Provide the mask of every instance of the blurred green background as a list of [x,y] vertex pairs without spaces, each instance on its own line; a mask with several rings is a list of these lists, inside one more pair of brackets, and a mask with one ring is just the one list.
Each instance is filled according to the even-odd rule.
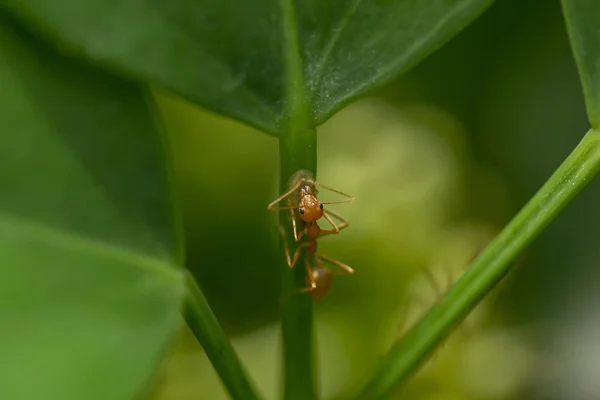
[[[432,271],[440,291],[448,287],[475,254],[507,223],[568,155],[588,129],[584,104],[558,1],[498,0],[480,19],[406,75],[388,84],[373,96],[349,106],[320,128],[318,181],[356,196],[355,202],[334,207],[351,221],[351,227],[340,235],[321,240],[321,251],[354,267],[355,275],[338,277],[329,296],[316,304],[320,389],[325,397],[347,398],[370,373],[380,358],[410,322],[435,299],[436,293],[423,277],[426,268]],[[594,184],[528,249],[513,272],[395,399],[600,399],[600,313],[596,310],[599,275],[600,185]],[[172,141],[179,192],[187,238],[187,261],[257,385],[273,400],[279,393],[280,346],[278,320],[281,273],[284,263],[279,252],[276,213],[267,212],[266,205],[277,196],[278,146],[275,138],[201,110],[162,92],[155,92]],[[164,365],[157,400],[227,399],[210,364],[188,332],[183,332],[179,346]]]

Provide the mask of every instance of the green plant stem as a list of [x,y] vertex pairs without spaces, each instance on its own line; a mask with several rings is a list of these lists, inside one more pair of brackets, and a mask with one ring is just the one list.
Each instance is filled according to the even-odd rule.
[[441,301],[431,309],[406,335],[395,344],[384,358],[379,369],[358,398],[366,400],[386,399],[394,389],[401,384],[425,362],[435,349],[468,314],[484,296],[489,291],[496,285],[509,270],[511,263],[530,242],[541,233],[544,229],[578,193],[588,185],[600,170],[600,132],[591,130],[547,182],[480,255],[460,279],[447,293]]
[[[317,153],[316,148],[316,134],[311,111],[306,94],[300,45],[293,0],[279,0],[282,13],[282,26],[285,45],[283,54],[286,68],[286,105],[288,118],[283,123],[284,128],[279,140],[280,158],[280,188],[282,193],[286,191],[289,178],[300,169],[310,170],[316,176]],[[281,254],[282,266],[285,270],[283,284],[282,327],[284,365],[284,400],[309,400],[316,399],[314,372],[313,337],[313,302],[311,296],[292,292],[306,286],[306,272],[303,255],[291,271]],[[289,211],[282,211],[280,215],[280,221],[286,232],[286,239],[292,255],[298,246],[293,239],[292,225],[289,220]]]
[[190,272],[186,271],[186,283],[187,291],[184,314],[185,320],[193,333],[203,348],[232,399],[237,400],[260,400],[238,357],[223,331],[205,298]]
[[[294,295],[293,291],[306,286],[306,272],[303,254],[293,269],[288,268],[283,251],[281,255],[282,268],[285,268],[283,287],[282,328],[284,364],[284,400],[308,400],[316,398],[314,378],[313,342],[313,300],[307,293]],[[281,192],[287,189],[287,182],[293,173],[300,169],[305,169],[315,172],[316,166],[316,135],[314,130],[311,132],[293,131],[280,138],[280,163],[281,177],[280,184]],[[289,211],[285,211],[280,214],[280,222],[285,228],[287,241],[291,254],[295,252],[297,245],[294,240],[292,226],[289,220]]]

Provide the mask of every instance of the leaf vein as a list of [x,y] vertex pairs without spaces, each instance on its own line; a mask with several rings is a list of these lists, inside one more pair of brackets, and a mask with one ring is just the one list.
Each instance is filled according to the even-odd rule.
[[175,262],[164,260],[155,259],[101,240],[96,240],[89,237],[79,236],[61,229],[46,226],[35,222],[26,217],[9,215],[5,212],[0,211],[0,229],[9,232],[13,237],[18,236],[24,237],[35,242],[42,243],[58,248],[82,253],[86,252],[108,258],[118,259],[142,268],[152,273],[159,274],[170,280],[183,282],[183,275],[178,269]]

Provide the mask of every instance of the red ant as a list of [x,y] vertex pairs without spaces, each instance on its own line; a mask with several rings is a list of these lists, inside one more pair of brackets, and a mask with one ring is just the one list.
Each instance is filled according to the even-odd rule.
[[[294,231],[294,237],[297,243],[306,232],[309,227],[323,216],[330,223],[333,228],[332,230],[320,230],[324,233],[339,233],[339,230],[348,225],[348,222],[340,215],[330,210],[324,211],[323,204],[333,204],[349,202],[355,199],[347,194],[323,185],[315,181],[311,172],[306,170],[299,170],[292,176],[288,182],[289,190],[275,200],[268,206],[268,210],[290,210]],[[318,192],[315,186],[319,186],[323,188],[342,195],[348,198],[347,200],[336,201],[332,202],[319,202],[316,196]],[[298,235],[296,217],[296,209],[300,216],[301,220],[305,222],[305,230]],[[328,214],[328,213],[342,221],[342,228],[338,227]],[[277,207],[276,204],[287,198],[288,205],[284,207]]]
[[[348,221],[338,214],[332,211],[325,211],[323,205],[353,201],[353,197],[344,193],[320,184],[315,181],[311,172],[304,170],[298,170],[290,179],[288,184],[289,190],[269,205],[268,210],[290,210],[293,227],[295,241],[299,242],[305,234],[309,239],[298,247],[291,258],[283,226],[278,227],[283,238],[288,265],[291,269],[297,262],[302,249],[306,248],[307,255],[305,259],[306,269],[308,273],[307,280],[308,287],[299,290],[299,292],[309,291],[315,300],[323,298],[329,291],[332,284],[334,273],[328,268],[323,265],[323,260],[342,269],[346,273],[350,274],[354,272],[350,267],[327,256],[317,253],[317,238],[331,234],[337,234],[342,229],[348,227]],[[322,203],[318,201],[316,185],[347,197],[347,200]],[[321,229],[317,222],[323,216],[331,225],[333,229]],[[298,234],[296,209],[304,225],[304,229]],[[287,198],[288,205],[284,207],[277,207],[276,204]],[[329,214],[341,221],[339,227],[332,219]],[[314,259],[315,267],[311,266],[310,258]]]

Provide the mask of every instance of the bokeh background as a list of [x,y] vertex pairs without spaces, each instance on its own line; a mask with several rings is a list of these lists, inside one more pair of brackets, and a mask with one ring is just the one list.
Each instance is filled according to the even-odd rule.
[[[320,250],[353,266],[355,275],[338,277],[329,296],[315,305],[321,394],[326,398],[346,399],[369,376],[378,360],[407,327],[463,271],[472,257],[507,223],[568,155],[588,129],[582,94],[558,1],[498,0],[481,18],[410,72],[382,88],[372,96],[347,107],[319,129],[318,181],[356,196],[355,202],[334,207],[352,221],[349,230],[321,241]],[[600,278],[600,184],[592,184],[520,258],[515,269],[395,398],[433,400],[600,399],[600,319],[598,285]],[[199,109],[158,90],[156,96],[172,140],[179,192],[187,238],[187,261],[256,384],[271,399],[278,398],[280,380],[279,295],[283,262],[278,246],[276,213],[267,212],[266,205],[277,197],[278,149],[276,138]],[[227,397],[207,358],[185,329],[175,350],[164,365],[156,396],[157,400],[223,399]],[[434,285],[426,279],[425,270],[433,273]]]

